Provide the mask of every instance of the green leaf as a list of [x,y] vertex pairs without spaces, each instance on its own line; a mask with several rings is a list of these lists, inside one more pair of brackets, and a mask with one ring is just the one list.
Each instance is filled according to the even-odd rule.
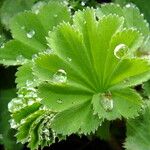
[[9,28],[10,22],[13,16],[20,12],[25,10],[29,10],[36,0],[29,0],[31,1],[25,0],[16,0],[14,4],[14,1],[12,0],[5,0],[3,3],[3,4],[0,11],[1,13],[0,12],[1,16],[1,22],[5,25],[8,30]]
[[8,150],[13,150],[15,146],[16,148],[16,150],[20,150],[22,149],[22,145],[18,144],[16,144],[16,139],[14,137],[15,131],[12,129],[10,129],[9,121],[10,117],[10,114],[9,114],[7,106],[9,101],[14,97],[16,96],[15,91],[16,93],[15,89],[9,89],[7,90],[0,90],[0,103],[1,107],[0,112],[0,138],[1,136],[0,141],[0,143],[4,145],[4,148]]
[[[16,80],[15,80],[17,84],[17,88],[25,87],[27,82],[30,81],[34,81],[35,78],[33,74],[32,73],[32,63],[28,63],[24,64],[24,65],[19,67],[17,72],[16,75]],[[36,82],[32,82],[34,83],[33,87],[34,86],[37,84],[37,80]]]
[[144,150],[149,149],[150,145],[149,141],[150,135],[149,136],[150,128],[150,109],[149,104],[148,106],[144,112],[140,117],[130,120],[128,120],[127,125],[127,136],[126,140],[124,144],[124,147],[128,150],[136,149],[137,150]]
[[111,95],[109,95],[108,100],[111,101],[112,99],[112,104],[111,104],[113,108],[112,110],[106,111],[106,107],[108,107],[109,103],[107,103],[103,100],[107,98],[107,96],[105,96],[105,97],[101,94],[94,95],[92,101],[94,112],[94,114],[98,114],[99,118],[107,118],[108,120],[112,120],[117,118],[121,118],[121,116],[126,117],[124,118],[129,118],[137,116],[138,113],[141,107],[142,102],[142,98],[133,90],[129,88],[125,88],[127,89],[120,89],[117,91],[111,91]]
[[43,112],[45,111],[41,110],[36,112],[32,114],[30,115],[32,116],[28,116],[25,121],[25,123],[23,123],[23,124],[19,126],[18,131],[16,137],[17,137],[17,141],[24,143],[28,137],[29,135],[29,131],[32,124],[37,118],[38,117],[43,114]]
[[113,1],[122,5],[129,4],[127,3],[132,3],[136,4],[139,9],[140,9],[142,13],[144,13],[145,18],[149,21],[150,24],[150,14],[149,9],[150,1],[149,0],[145,0],[144,3],[140,0],[113,0]]
[[53,122],[52,123],[52,128],[58,133],[60,133],[64,135],[69,135],[73,133],[79,133],[90,134],[91,132],[95,132],[96,128],[97,129],[101,122],[102,121],[98,119],[98,117],[93,115],[91,106],[89,101],[88,101],[81,104],[64,111],[56,116]]
[[132,27],[136,28],[142,33],[146,36],[149,34],[149,27],[148,23],[140,13],[139,9],[134,5],[132,4],[127,5],[122,8],[117,4],[116,4],[110,3],[112,4],[107,4],[101,5],[101,8],[97,10],[97,13],[99,17],[104,16],[102,15],[107,15],[111,13],[112,14],[116,14],[120,16],[123,16],[125,19],[125,25],[123,26],[128,27]]
[[74,106],[82,104],[82,103],[90,100],[92,94],[89,92],[81,88],[73,86],[66,84],[67,85],[62,85],[50,83],[46,84],[42,84],[40,85],[38,90],[39,92],[39,97],[43,98],[42,103],[45,105],[53,111],[55,112],[62,111]]
[[[19,14],[12,18],[10,26],[13,37],[15,40],[10,41],[12,42],[7,43],[5,47],[0,49],[0,63],[4,64],[5,65],[22,65],[22,61],[17,61],[20,56],[24,58],[24,59],[28,59],[31,60],[35,55],[36,54],[43,51],[46,51],[48,48],[46,40],[46,36],[48,35],[48,31],[52,29],[55,26],[64,21],[70,21],[70,14],[68,9],[61,3],[55,2],[51,2],[44,6],[40,9],[38,13],[35,13],[31,11],[27,11]],[[64,11],[63,12],[63,13],[60,12]],[[55,15],[56,17],[53,16]]]

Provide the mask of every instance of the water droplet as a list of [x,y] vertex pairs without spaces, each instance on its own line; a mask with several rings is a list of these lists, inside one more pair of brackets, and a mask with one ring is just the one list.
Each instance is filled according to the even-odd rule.
[[85,6],[85,2],[83,0],[81,3],[81,6]]
[[22,26],[21,29],[24,30],[25,28],[25,26]]
[[83,24],[86,24],[86,21],[84,21]]
[[67,74],[63,69],[59,69],[53,76],[53,81],[57,83],[65,83],[67,80]]
[[29,80],[26,81],[26,86],[28,86],[28,87],[33,85],[33,82]]
[[35,59],[39,56],[37,54],[33,54],[32,57],[32,59]]
[[9,119],[10,127],[14,129],[18,128],[19,124],[16,123],[14,119],[11,119],[10,121]]
[[126,8],[130,8],[131,6],[131,4],[126,4],[125,6]]
[[17,63],[19,64],[23,64],[27,62],[27,59],[22,55],[18,55],[16,58]]
[[45,51],[46,54],[50,54],[54,52],[50,49],[48,47]]
[[63,103],[61,99],[58,99],[57,102],[58,104],[62,104]]
[[28,104],[29,106],[35,103],[35,101],[31,99],[29,101],[28,99]]
[[29,39],[30,37],[30,39],[35,35],[35,31],[33,30],[30,31],[26,34]]
[[105,93],[107,94],[102,94],[102,97],[100,97],[100,102],[103,108],[107,111],[112,111],[112,110],[114,106],[113,107],[114,103],[113,105],[113,100],[111,94],[109,93]]
[[66,59],[69,63],[70,61],[71,63],[72,59],[68,57]]
[[59,16],[56,14],[53,16],[56,18]]
[[0,48],[4,48],[5,46],[4,42],[3,44],[2,42]]
[[144,17],[144,14],[142,12],[141,16]]
[[15,98],[11,100],[8,104],[8,109],[10,112],[14,112],[18,111],[21,107],[22,106],[22,102],[21,99]]
[[124,44],[120,44],[116,46],[114,50],[114,55],[119,59],[120,59],[127,54],[128,50],[128,47]]

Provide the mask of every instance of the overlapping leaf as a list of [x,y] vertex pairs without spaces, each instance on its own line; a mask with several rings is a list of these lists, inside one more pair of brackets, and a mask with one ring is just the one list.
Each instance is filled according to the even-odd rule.
[[[133,90],[128,87],[141,83],[139,76],[149,73],[150,67],[148,61],[140,58],[136,58],[135,52],[141,45],[143,41],[143,37],[138,29],[140,27],[134,28],[124,28],[128,18],[121,17],[114,14],[107,15],[97,20],[94,9],[87,8],[86,10],[77,12],[73,17],[73,25],[66,23],[61,24],[49,33],[49,37],[47,39],[51,48],[53,49],[54,53],[46,56],[44,55],[36,59],[35,62],[34,73],[44,82],[39,87],[39,96],[44,100],[41,102],[54,111],[60,111],[54,120],[53,125],[53,129],[62,134],[69,134],[84,131],[83,133],[89,133],[90,129],[87,125],[77,124],[75,122],[70,115],[74,109],[80,108],[83,102],[89,101],[90,107],[93,107],[93,113],[100,119],[99,122],[104,119],[112,120],[120,117],[131,118],[137,116],[142,104],[142,98]],[[64,83],[55,80],[55,75],[59,72],[60,68],[64,72],[67,79]],[[127,50],[124,54],[125,55],[118,57],[114,50],[123,45],[123,50]],[[132,84],[126,86],[126,80],[133,81]],[[144,75],[141,80],[148,80],[149,76]],[[86,113],[82,111],[80,114],[83,120]],[[87,119],[83,124],[88,124],[90,123]],[[67,122],[72,122],[72,128]],[[91,124],[91,131],[94,130]],[[117,85],[121,87],[118,90]],[[65,127],[64,131],[62,130],[63,126]],[[104,106],[109,105],[111,106]]]
[[10,26],[12,34],[14,38],[15,39],[9,42],[4,46],[0,49],[0,63],[6,65],[19,65],[23,63],[24,59],[26,59],[31,60],[33,55],[42,51],[46,51],[48,46],[47,45],[46,38],[48,31],[52,29],[54,27],[52,26],[57,26],[60,22],[65,21],[69,21],[70,19],[70,15],[68,9],[62,4],[57,3],[59,2],[51,2],[45,6],[41,8],[37,8],[37,10],[35,13],[30,11],[24,12],[19,14],[12,19]]
[[150,108],[148,104],[148,107],[145,109],[144,114],[143,114],[139,117],[133,120],[129,120],[127,123],[127,136],[125,144],[124,144],[126,149],[129,150],[135,149],[138,150],[144,150],[149,149],[150,145],[149,140],[150,136],[149,131],[150,133]]

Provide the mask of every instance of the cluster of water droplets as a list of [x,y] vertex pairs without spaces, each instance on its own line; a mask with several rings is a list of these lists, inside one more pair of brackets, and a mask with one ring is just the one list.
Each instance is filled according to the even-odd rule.
[[112,111],[114,107],[114,104],[111,93],[109,92],[107,93],[101,94],[100,99],[100,103],[104,110],[107,111]]
[[116,46],[114,50],[114,56],[119,59],[120,59],[126,56],[129,50],[128,46],[124,44],[120,44]]
[[52,81],[57,84],[58,84],[62,83],[60,84],[65,83],[67,82],[67,72],[66,74],[65,70],[61,69],[58,69],[54,75],[53,74],[53,78]]
[[29,106],[37,102],[40,102],[41,100],[42,99],[37,96],[37,92],[35,88],[33,87],[32,86],[33,82],[28,80],[27,79],[26,86],[27,87],[24,87],[20,88],[17,94],[18,94],[18,97],[15,98],[11,100],[12,101],[8,103],[8,108],[11,113],[17,112],[18,111],[27,106]]
[[56,134],[51,128],[51,123],[53,120],[55,116],[55,114],[51,112],[49,112],[44,115],[44,119],[41,125],[41,129],[39,135],[40,133],[40,141],[42,141],[46,142],[46,145],[48,145],[54,142],[55,142]]

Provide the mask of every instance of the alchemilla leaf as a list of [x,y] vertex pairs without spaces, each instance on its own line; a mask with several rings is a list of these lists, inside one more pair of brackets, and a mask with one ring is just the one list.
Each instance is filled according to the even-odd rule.
[[[4,56],[5,60],[0,61],[5,65],[13,65],[16,61],[16,57],[25,58],[25,62],[20,61],[17,65],[22,65],[16,74],[17,78],[18,96],[9,103],[9,110],[12,114],[12,119],[11,121],[12,127],[18,130],[17,138],[21,143],[29,142],[28,146],[33,150],[38,148],[39,146],[43,147],[54,143],[57,136],[61,140],[72,133],[83,134],[89,134],[93,133],[100,128],[103,121],[105,120],[109,121],[123,118],[127,119],[137,117],[143,104],[142,97],[134,90],[134,86],[140,84],[150,79],[150,64],[149,59],[137,56],[137,52],[141,47],[144,40],[147,36],[149,29],[147,24],[142,17],[132,17],[134,11],[135,16],[141,15],[135,6],[130,8],[126,7],[123,8],[117,5],[112,4],[108,4],[97,9],[87,8],[82,11],[77,11],[71,16],[67,7],[60,3],[52,2],[47,5],[42,7],[38,12],[34,13],[30,11],[19,14],[13,20],[11,24],[11,29],[14,39],[10,42],[6,43],[5,47],[0,49],[0,59]],[[13,55],[9,54],[13,51]]]

